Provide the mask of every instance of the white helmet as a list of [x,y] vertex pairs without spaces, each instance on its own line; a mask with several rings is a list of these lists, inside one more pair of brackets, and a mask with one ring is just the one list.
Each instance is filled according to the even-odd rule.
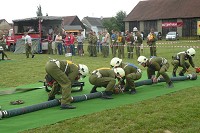
[[137,60],[140,65],[143,63],[146,63],[148,60],[149,59],[144,56],[139,56]]
[[133,33],[134,32],[138,31],[137,27],[134,27],[133,29]]
[[83,64],[79,64],[79,71],[81,75],[85,77],[89,72],[89,70],[87,66]]
[[192,56],[194,56],[196,52],[195,49],[191,48],[190,48],[186,51],[187,55]]
[[125,76],[125,72],[124,69],[117,67],[119,68],[115,68],[113,69],[115,73],[116,74],[121,76],[119,77],[124,77]]
[[120,65],[122,61],[123,60],[117,57],[114,57],[110,62],[111,67],[116,67],[120,66]]

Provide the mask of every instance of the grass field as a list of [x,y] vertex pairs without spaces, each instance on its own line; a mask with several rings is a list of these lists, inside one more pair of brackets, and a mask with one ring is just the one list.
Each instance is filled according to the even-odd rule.
[[[191,133],[195,133],[199,132],[200,126],[200,104],[199,106],[200,97],[199,88],[194,86],[195,87],[180,91],[172,94],[166,95],[153,99],[135,104],[132,104],[118,108],[104,111],[97,113],[67,120],[61,122],[35,129],[24,131],[25,132],[81,132],[85,133],[92,132],[113,132],[122,133],[129,132],[144,133],[142,132],[159,133],[164,132],[168,133],[172,132],[175,133],[180,132]],[[0,61],[0,88],[16,87],[16,86],[35,83],[44,78],[45,74],[44,68],[45,64],[49,59],[49,57],[56,59],[70,60],[72,58],[59,55],[36,54],[35,58],[33,60],[32,58],[26,59],[25,54],[15,54],[7,51],[7,55],[13,60],[7,61]],[[171,61],[171,56],[177,53],[185,50],[191,47],[195,47],[197,53],[194,59],[196,66],[200,66],[200,61],[198,53],[200,53],[200,42],[198,41],[191,42],[186,40],[174,42],[158,41],[157,47],[157,52],[158,56],[164,57],[170,61]],[[98,57],[89,57],[85,47],[85,55],[82,57],[76,56],[72,57],[73,62],[78,64],[79,63],[87,65],[91,71],[97,68],[104,67],[110,67],[109,63],[112,58],[111,53],[108,58],[103,58],[99,52]],[[126,54],[126,58],[122,61],[137,64],[137,60],[135,54],[133,59],[127,59],[127,52]],[[143,55],[149,57],[149,48],[145,46]],[[190,68],[190,72],[194,72],[194,69]],[[145,73],[146,68],[141,68]],[[169,71],[171,74],[172,68],[170,67]]]

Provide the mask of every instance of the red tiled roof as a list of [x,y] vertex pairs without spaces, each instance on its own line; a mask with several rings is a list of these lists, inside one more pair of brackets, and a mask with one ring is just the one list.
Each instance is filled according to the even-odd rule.
[[163,19],[178,18],[191,18],[200,17],[200,0],[148,0],[146,1],[140,1],[135,7],[127,16],[124,20],[125,21],[134,21],[153,20]]

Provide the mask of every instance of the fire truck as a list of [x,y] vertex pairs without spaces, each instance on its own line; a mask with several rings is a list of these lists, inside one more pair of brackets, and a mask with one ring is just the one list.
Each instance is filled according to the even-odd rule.
[[39,39],[39,42],[41,43],[38,44],[41,52],[46,50],[48,49],[47,45],[49,44],[45,41],[47,35],[49,32],[49,30],[50,26],[53,30],[54,28],[58,29],[61,29],[62,23],[62,17],[48,16],[41,16],[37,17],[34,17],[30,18],[13,20],[13,28],[9,30],[8,37],[7,35],[6,41],[8,50],[14,52],[18,40],[23,38],[24,34],[24,32],[28,32],[29,36],[31,36],[32,39]]

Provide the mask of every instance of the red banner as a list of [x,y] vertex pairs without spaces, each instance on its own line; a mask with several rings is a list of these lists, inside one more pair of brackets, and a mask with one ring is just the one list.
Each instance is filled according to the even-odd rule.
[[173,27],[182,27],[183,26],[183,22],[164,22],[163,24],[162,22],[162,27],[166,28]]

